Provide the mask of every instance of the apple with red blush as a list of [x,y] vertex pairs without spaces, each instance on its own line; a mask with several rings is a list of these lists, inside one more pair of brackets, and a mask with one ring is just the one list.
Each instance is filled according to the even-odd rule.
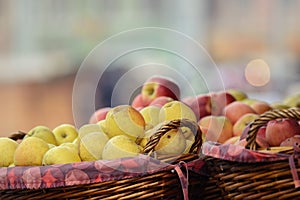
[[174,101],[174,99],[170,97],[166,96],[160,96],[156,98],[148,105],[153,106],[161,107],[163,106],[167,103],[172,102],[170,101]]
[[145,105],[149,105],[152,101],[158,97],[163,96],[171,97],[172,99],[176,100],[180,99],[180,89],[177,83],[169,78],[164,76],[153,76],[148,79],[145,82],[142,87],[141,92],[141,98]]
[[211,114],[211,96],[207,94],[200,94],[196,96],[192,96],[186,97],[181,101],[183,102],[189,106],[194,112],[198,120],[206,116],[212,115]]
[[139,95],[135,96],[131,104],[132,107],[136,109],[139,108],[143,108],[147,106],[143,101],[142,96],[141,94],[137,94]]
[[222,115],[224,107],[235,101],[237,101],[236,100],[233,95],[225,91],[221,91],[219,92],[215,92],[211,93],[211,114],[214,115]]
[[223,115],[224,115],[234,124],[244,115],[248,113],[252,113],[257,114],[253,108],[249,105],[240,101],[235,101],[225,106],[223,110]]
[[266,133],[266,140],[270,145],[271,146],[280,146],[281,143],[288,138],[295,136],[300,134],[300,126],[297,120],[292,118],[278,118],[280,119],[276,119],[268,121],[266,128],[265,135]]
[[100,121],[105,119],[108,112],[111,108],[112,107],[102,107],[104,108],[100,108],[93,113],[90,118],[89,121],[90,124],[94,124]]
[[272,108],[270,104],[264,101],[257,100],[257,101],[250,105],[255,111],[258,114],[263,114],[265,112],[272,110]]

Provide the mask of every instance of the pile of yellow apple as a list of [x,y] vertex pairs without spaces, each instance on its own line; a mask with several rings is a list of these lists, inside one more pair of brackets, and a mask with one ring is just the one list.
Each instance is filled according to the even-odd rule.
[[[197,123],[202,131],[203,141],[211,141],[241,145],[245,145],[245,135],[247,131],[248,124],[265,112],[277,108],[300,107],[299,95],[288,96],[283,102],[270,104],[264,101],[248,98],[247,94],[237,89],[232,89],[189,97],[181,98],[179,85],[167,77],[155,76],[145,81],[140,93],[127,105],[100,108],[91,115],[89,122],[78,128],[70,124],[61,124],[52,130],[45,126],[37,126],[31,129],[21,141],[15,141],[7,137],[0,138],[0,167],[21,166],[36,166],[98,160],[103,159],[107,160],[125,157],[131,157],[143,153],[143,149],[162,124],[174,119],[188,119]],[[257,139],[261,146],[277,146],[290,142],[291,138],[300,135],[300,126],[298,122],[290,119],[271,121],[269,126],[262,127],[258,134]],[[188,152],[195,139],[194,133],[186,127],[180,127],[179,129],[169,130],[160,140],[154,149],[156,155],[167,156],[177,156]],[[276,134],[285,130],[286,134]],[[285,135],[281,139],[276,135]]]

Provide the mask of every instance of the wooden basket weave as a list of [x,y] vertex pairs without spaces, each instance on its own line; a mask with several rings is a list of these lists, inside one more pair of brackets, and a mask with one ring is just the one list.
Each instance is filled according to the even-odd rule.
[[[28,189],[0,190],[0,199],[10,200],[11,199],[15,200],[20,199],[71,199],[151,199],[183,199],[183,194],[180,181],[176,172],[163,170],[153,174],[137,177],[119,180],[108,181],[104,182],[71,186],[42,189]],[[183,119],[181,120],[173,120],[166,124],[162,125],[150,139],[150,140],[144,149],[144,154],[148,154],[151,155],[160,138],[171,129],[177,129],[184,126],[188,127],[196,133],[195,140],[188,154],[184,154],[177,158],[167,158],[174,161],[171,163],[187,162],[199,159],[199,153],[202,145],[201,132],[197,124],[191,120]],[[201,199],[201,189],[204,182],[203,177],[192,171],[188,172],[189,185],[188,189],[189,193],[189,199]],[[16,140],[24,138],[18,134],[10,137]],[[183,172],[185,169],[183,166]]]
[[[290,157],[295,155],[293,148],[277,147],[275,149],[275,153],[280,153],[287,154],[288,159],[266,162],[257,162],[251,163],[231,161],[226,160],[213,157],[206,157],[205,160],[210,170],[210,179],[206,186],[215,184],[215,187],[211,188],[210,192],[214,192],[219,195],[212,199],[283,199],[300,199],[300,189],[295,188],[295,184],[289,163],[289,159],[293,159],[295,166],[295,172],[300,173],[300,162],[294,157]],[[267,124],[268,121],[279,118],[294,118],[300,121],[300,109],[296,108],[290,108],[292,109],[275,110],[266,112],[261,115],[257,119],[253,121],[248,132],[246,149],[261,151],[261,150],[256,142],[255,143],[256,134],[259,128]],[[264,152],[274,153],[273,148],[263,149]],[[204,198],[208,200],[212,198]]]

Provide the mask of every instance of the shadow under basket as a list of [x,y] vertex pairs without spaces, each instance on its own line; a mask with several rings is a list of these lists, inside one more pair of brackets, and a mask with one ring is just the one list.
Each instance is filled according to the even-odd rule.
[[300,110],[296,108],[269,111],[262,114],[255,120],[251,124],[248,132],[246,148],[238,145],[213,143],[214,142],[205,142],[202,147],[202,152],[210,177],[206,185],[206,192],[209,191],[208,185],[216,184],[212,190],[221,195],[213,199],[266,199],[270,200],[277,199],[300,199],[300,184],[298,176],[300,169],[300,159],[299,144],[295,142],[294,146],[261,148],[256,142],[256,134],[259,128],[267,124],[268,121],[281,118],[292,118],[300,120]]
[[[196,123],[186,119],[173,120],[161,126],[150,139],[140,156],[129,158],[124,158],[107,161],[97,161],[65,164],[61,165],[43,166],[16,167],[0,168],[0,199],[10,200],[11,199],[15,200],[20,199],[64,199],[203,199],[202,192],[203,185],[206,183],[207,178],[201,173],[201,169],[204,163],[199,157],[202,141],[201,131]],[[154,148],[157,144],[160,138],[171,129],[177,129],[183,127],[187,127],[191,129],[195,135],[195,140],[188,153],[175,157],[161,159],[153,157],[154,153]],[[68,173],[75,168],[88,174],[92,169],[95,177],[96,170],[98,179],[95,179],[93,183],[83,184],[78,183],[70,185],[66,184],[65,180],[59,185],[54,186],[43,183],[45,172],[55,168],[63,172],[65,178]],[[43,182],[36,186],[29,187],[22,185],[25,181],[21,180],[26,172],[34,168],[42,174],[39,178]],[[107,165],[118,163],[117,174],[117,178],[105,179],[104,172],[110,177],[110,171],[101,172],[101,169],[111,170]],[[143,169],[146,167],[138,165],[141,160],[147,160],[140,163],[147,163],[147,166],[151,166],[151,170],[146,170],[139,172],[135,172],[134,169]],[[20,183],[12,185],[13,179],[18,175],[18,171]],[[11,138],[16,139],[22,139],[22,136],[13,135]],[[132,168],[128,172],[126,165]],[[105,163],[100,170],[99,165]],[[123,174],[120,165],[125,172]],[[157,166],[154,170],[152,166]]]

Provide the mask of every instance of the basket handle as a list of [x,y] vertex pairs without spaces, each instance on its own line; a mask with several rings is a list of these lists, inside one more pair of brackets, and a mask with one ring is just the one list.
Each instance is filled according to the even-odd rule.
[[201,148],[202,142],[202,133],[200,129],[200,128],[196,122],[188,119],[175,119],[177,120],[172,120],[167,122],[160,127],[150,138],[150,139],[146,145],[143,150],[143,152],[150,155],[153,152],[161,137],[166,134],[169,130],[175,129],[179,129],[181,127],[189,127],[194,134],[196,131],[195,140],[191,147],[189,151],[189,153],[195,154],[199,154]]
[[261,127],[265,125],[270,121],[275,119],[284,118],[293,118],[297,120],[300,120],[300,108],[299,108],[293,107],[295,108],[283,109],[279,109],[268,111],[262,114],[250,124],[250,127],[247,135],[246,142],[247,140],[246,148],[252,150],[257,150],[258,143],[257,145],[256,141],[256,136],[259,129]]

